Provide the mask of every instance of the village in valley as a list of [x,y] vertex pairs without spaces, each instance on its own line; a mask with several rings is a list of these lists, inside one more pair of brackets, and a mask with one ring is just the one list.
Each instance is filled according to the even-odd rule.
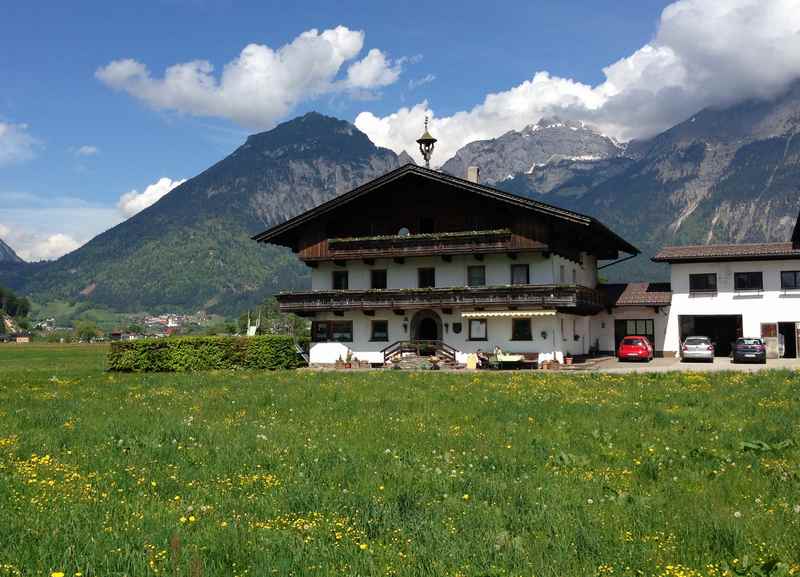
[[35,0],[8,7],[0,54],[10,55],[0,68],[0,461],[0,577],[280,576],[487,577],[800,577],[800,6],[796,0],[663,0],[630,4],[601,0],[590,4],[510,1],[493,6],[447,2],[421,6],[305,1],[299,4],[190,2],[43,4]]

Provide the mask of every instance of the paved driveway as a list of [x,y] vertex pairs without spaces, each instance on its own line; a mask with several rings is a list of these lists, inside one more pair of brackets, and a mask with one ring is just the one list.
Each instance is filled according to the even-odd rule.
[[597,362],[590,370],[612,373],[647,372],[690,371],[723,371],[727,370],[752,372],[767,369],[779,369],[800,370],[800,359],[793,358],[769,359],[766,365],[758,364],[732,364],[729,358],[715,358],[714,363],[688,362],[682,362],[675,358],[657,358],[648,363],[632,362],[620,362],[613,358]]

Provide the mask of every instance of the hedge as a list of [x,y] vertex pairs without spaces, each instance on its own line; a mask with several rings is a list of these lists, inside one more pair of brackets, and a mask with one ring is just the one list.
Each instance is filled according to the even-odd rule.
[[294,369],[305,363],[296,350],[294,341],[290,336],[269,335],[249,337],[184,337],[112,342],[107,361],[108,370],[126,372],[161,372],[194,371],[221,369]]

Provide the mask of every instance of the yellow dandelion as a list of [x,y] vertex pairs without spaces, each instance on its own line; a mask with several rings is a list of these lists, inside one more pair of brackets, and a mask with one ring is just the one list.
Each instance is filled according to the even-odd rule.
[[51,577],[64,577],[64,572],[60,571],[55,571],[51,573]]
[[188,520],[190,523],[194,523],[197,520],[195,516],[194,515],[190,515],[188,518]]
[[469,494],[464,494],[462,498],[464,501],[468,501],[470,498]]
[[367,550],[368,548],[368,544],[366,543],[361,543],[359,546],[360,549],[363,550]]

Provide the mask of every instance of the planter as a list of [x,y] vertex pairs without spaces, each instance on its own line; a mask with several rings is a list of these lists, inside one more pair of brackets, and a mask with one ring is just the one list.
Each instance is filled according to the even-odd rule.
[[345,369],[351,369],[352,367],[352,363],[345,363],[344,366]]
[[565,357],[564,359],[565,365],[572,365],[573,363],[573,358],[571,357]]

